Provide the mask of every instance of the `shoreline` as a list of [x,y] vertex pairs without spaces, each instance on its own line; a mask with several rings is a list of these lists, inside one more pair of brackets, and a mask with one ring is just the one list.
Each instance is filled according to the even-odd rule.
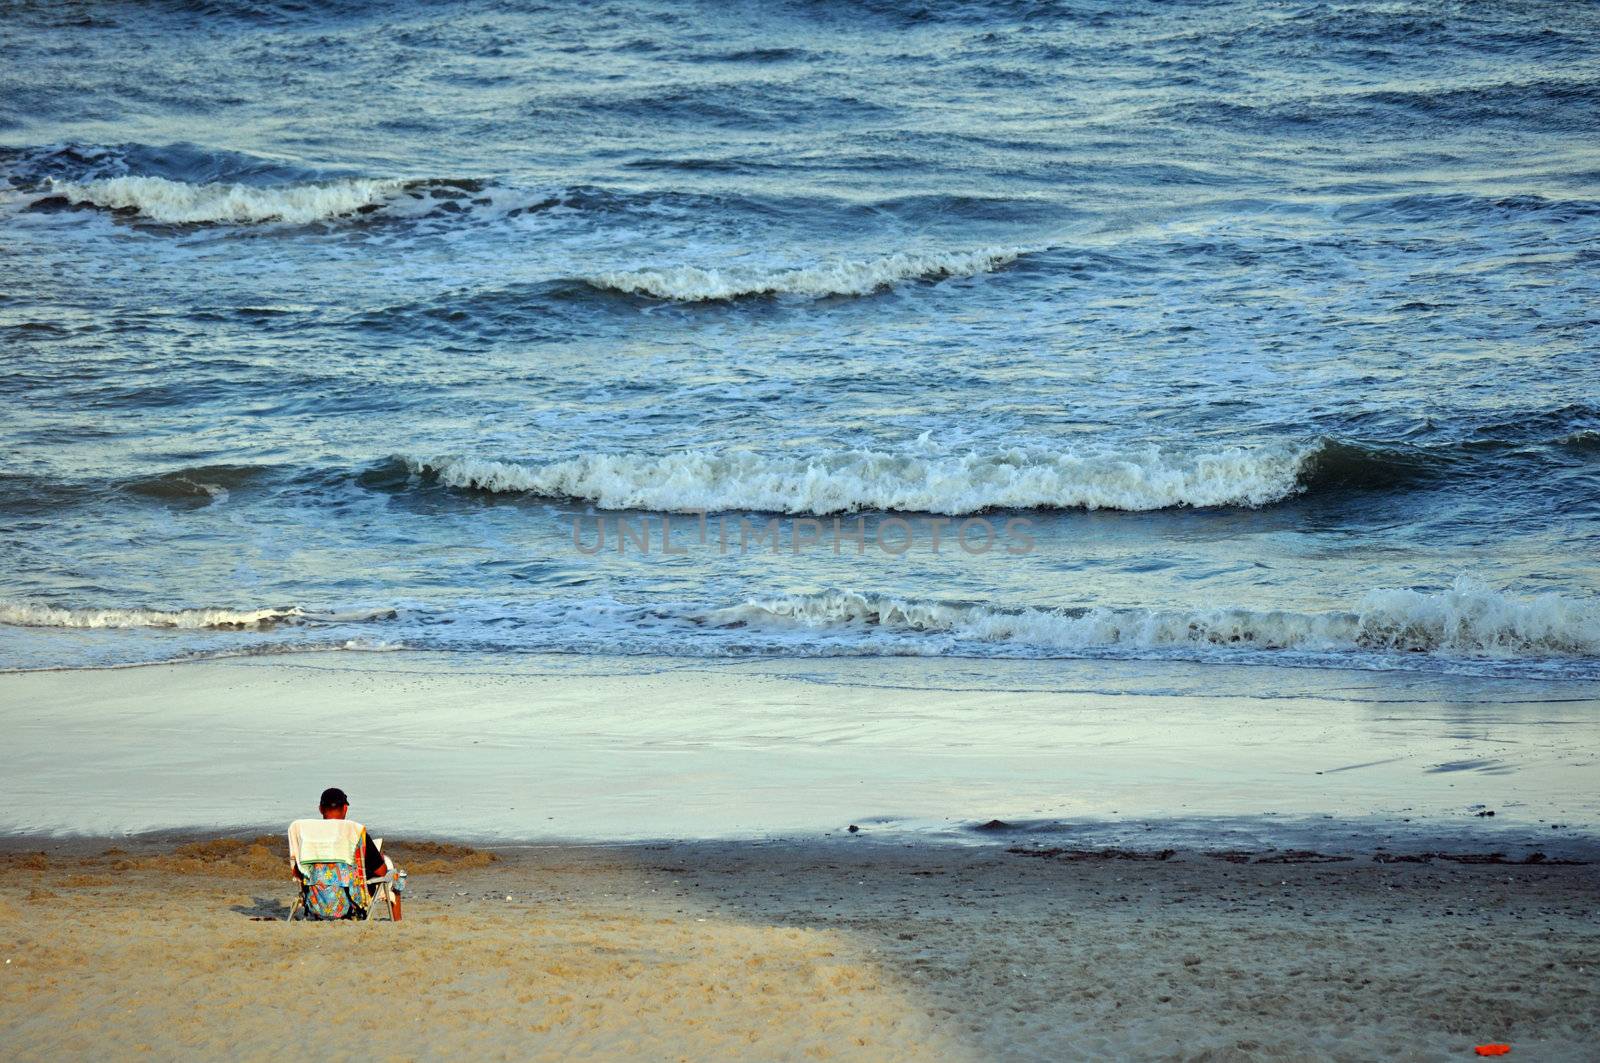
[[[103,1050],[253,1059],[281,1055],[288,1016],[298,1048],[347,1052],[353,1030],[372,1051],[407,1059],[466,1053],[487,1058],[687,1058],[1019,1060],[1121,1058],[1459,1058],[1478,1043],[1503,1042],[1536,1059],[1581,1060],[1591,1052],[1600,1005],[1590,867],[1447,863],[1239,862],[1181,853],[1164,861],[900,844],[698,842],[473,848],[393,838],[393,855],[411,874],[403,923],[285,924],[291,894],[282,839],[56,842],[48,855],[0,845],[0,913],[9,929],[0,982],[0,1020],[12,1058],[36,1060]],[[354,978],[361,987],[332,1007],[305,1007],[307,989]]]
[[[1220,860],[1232,863],[1277,864],[1339,863],[1357,865],[1426,864],[1516,867],[1600,866],[1600,835],[1572,830],[1548,837],[1521,831],[1494,833],[1443,830],[1432,824],[1413,831],[1397,831],[1399,822],[1367,823],[1337,832],[1307,824],[1302,831],[1284,830],[1269,818],[1221,823],[1180,820],[1153,823],[967,824],[959,831],[923,832],[848,825],[838,831],[717,837],[662,836],[623,839],[567,837],[524,838],[388,831],[415,844],[477,847],[498,853],[560,850],[626,853],[695,846],[761,849],[792,849],[845,854],[895,850],[1058,857],[1070,860]],[[179,826],[123,833],[0,831],[0,856],[40,851],[79,855],[115,848],[149,849],[275,837],[285,832],[287,823],[220,826]],[[370,830],[380,838],[386,833],[375,821]]]

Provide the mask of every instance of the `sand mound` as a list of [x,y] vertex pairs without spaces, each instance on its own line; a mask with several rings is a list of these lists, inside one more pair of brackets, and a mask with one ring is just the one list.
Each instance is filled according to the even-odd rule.
[[[251,839],[225,837],[183,844],[168,853],[120,859],[111,865],[114,870],[151,870],[182,875],[201,875],[236,879],[281,877],[287,874],[289,856],[286,837],[279,835],[261,835]],[[385,843],[385,851],[410,874],[444,874],[487,867],[499,860],[498,854],[464,845],[426,841]],[[12,857],[14,865],[43,871],[50,866],[48,857],[40,852]],[[107,858],[120,854],[122,850],[106,850]]]
[[0,855],[0,869],[11,870],[21,870],[44,871],[50,868],[51,862],[47,854],[42,852],[12,853]]
[[495,853],[457,844],[423,841],[386,843],[386,850],[396,863],[410,874],[445,874],[457,871],[483,868],[498,861],[500,857]]
[[286,838],[274,835],[262,835],[252,839],[220,838],[181,845],[172,852],[123,862],[116,866],[160,871],[186,875],[207,875],[230,878],[268,878],[285,876],[288,870],[288,851]]

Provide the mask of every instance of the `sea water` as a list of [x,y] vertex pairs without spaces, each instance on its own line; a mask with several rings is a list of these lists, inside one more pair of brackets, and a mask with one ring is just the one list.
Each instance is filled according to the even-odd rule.
[[1593,5],[993,3],[168,3],[0,4],[0,668],[80,667],[246,654],[407,649],[452,654],[1017,658],[1046,683],[1076,657],[1353,669],[1583,684],[1600,678],[1600,16]]

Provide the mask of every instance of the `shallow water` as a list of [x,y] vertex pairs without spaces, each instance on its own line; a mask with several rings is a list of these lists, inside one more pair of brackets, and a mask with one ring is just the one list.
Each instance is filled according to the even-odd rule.
[[8,4],[0,57],[0,338],[9,371],[0,377],[0,667],[52,667],[337,647],[483,653],[998,656],[1050,661],[1080,657],[1345,667],[1570,681],[1600,679],[1600,158],[1592,144],[1600,13],[1538,3],[1461,11],[1423,4],[1259,5],[419,4],[393,15],[350,4]]

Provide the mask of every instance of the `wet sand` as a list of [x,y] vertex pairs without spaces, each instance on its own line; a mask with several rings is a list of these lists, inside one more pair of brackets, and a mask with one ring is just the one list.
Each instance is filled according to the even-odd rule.
[[[1319,845],[1317,830],[1343,830],[1354,847],[1446,834],[1474,848],[1548,848],[1575,834],[1600,834],[1600,694],[1590,688],[1304,670],[1115,664],[898,660],[712,661],[534,657],[478,663],[415,652],[248,659],[126,669],[0,675],[0,832],[106,834],[165,829],[278,827],[310,811],[323,787],[339,784],[353,796],[356,814],[387,830],[460,839],[607,841],[824,835],[853,823],[929,836],[967,837],[970,826],[993,819],[1097,830],[1103,844],[1158,844],[1145,829],[1159,822],[1191,844]],[[1227,842],[1213,825],[1230,823],[1244,839]]]
[[1462,1059],[1480,1042],[1511,1042],[1517,1059],[1592,1059],[1600,997],[1593,865],[1472,864],[1438,857],[1383,863],[1366,856],[1335,862],[1294,854],[1092,854],[896,844],[846,837],[810,843],[707,842],[622,846],[530,846],[483,850],[390,842],[412,879],[403,923],[288,924],[280,840],[239,841],[10,838],[0,859],[0,1040],[9,1059],[144,1055],[250,1059],[284,1056],[671,1059]]

